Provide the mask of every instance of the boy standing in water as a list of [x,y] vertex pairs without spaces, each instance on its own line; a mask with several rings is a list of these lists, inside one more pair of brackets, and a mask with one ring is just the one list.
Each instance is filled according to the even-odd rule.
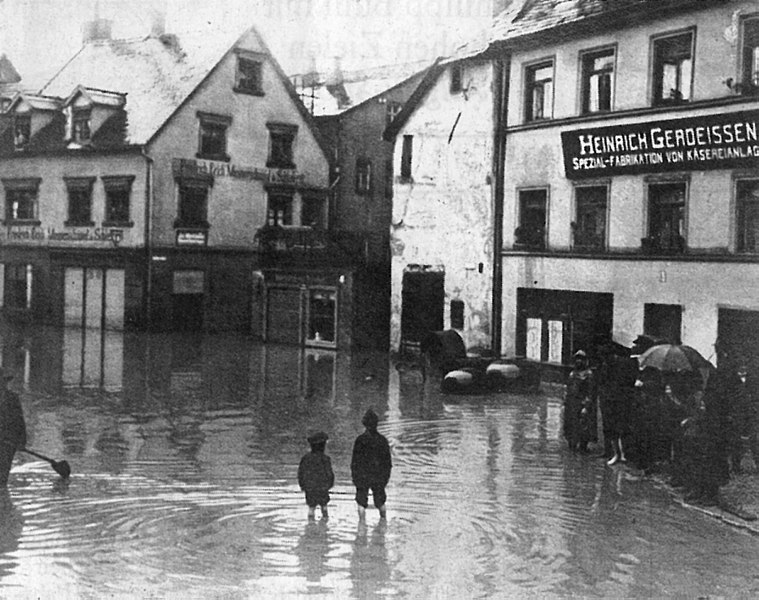
[[387,439],[377,431],[377,427],[379,419],[377,415],[372,409],[368,409],[361,420],[366,429],[365,432],[359,435],[355,440],[352,454],[351,467],[352,480],[356,488],[355,500],[358,506],[359,518],[364,520],[368,503],[368,491],[372,491],[374,504],[379,511],[381,520],[386,518],[386,489],[391,473],[392,463],[390,447]]
[[328,438],[326,433],[320,431],[310,435],[307,439],[311,447],[311,451],[303,456],[300,462],[298,472],[298,480],[300,488],[305,492],[305,497],[308,508],[308,519],[315,519],[315,511],[317,504],[321,509],[322,518],[328,518],[328,512],[327,505],[330,499],[329,490],[334,484],[334,474],[332,469],[330,457],[325,454],[325,449]]

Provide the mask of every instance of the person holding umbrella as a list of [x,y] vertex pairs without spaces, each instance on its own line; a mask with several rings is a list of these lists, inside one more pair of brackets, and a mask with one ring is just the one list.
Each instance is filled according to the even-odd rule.
[[8,371],[1,367],[0,368],[0,487],[6,487],[15,452],[25,447],[27,439],[26,427],[19,396],[9,388],[9,382],[14,378]]

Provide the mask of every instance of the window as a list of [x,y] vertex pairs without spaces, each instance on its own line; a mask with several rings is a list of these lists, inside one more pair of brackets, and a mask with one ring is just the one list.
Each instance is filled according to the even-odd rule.
[[400,102],[388,100],[386,104],[386,126],[390,124],[400,112],[404,105]]
[[131,189],[134,176],[102,176],[104,185],[106,202],[105,205],[105,220],[104,225],[131,225],[130,216],[130,209]]
[[267,225],[272,226],[289,226],[293,225],[293,216],[292,212],[293,206],[293,195],[280,192],[269,193],[268,202]]
[[691,97],[692,59],[693,32],[687,32],[679,34],[653,40],[653,105],[688,101]]
[[72,118],[71,140],[79,144],[84,144],[90,142],[90,117],[91,115],[89,107],[84,109],[73,109]]
[[64,225],[71,226],[93,226],[92,215],[92,189],[95,178],[64,178],[68,192],[68,218]]
[[551,118],[552,114],[553,90],[553,62],[550,61],[531,66],[526,69],[525,86],[525,121],[532,121]]
[[308,328],[308,342],[320,342],[335,343],[336,321],[336,292],[333,290],[309,289]]
[[545,237],[547,202],[547,189],[534,189],[532,190],[519,190],[519,225],[515,232],[515,245],[529,249],[545,249]]
[[262,63],[263,62],[239,55],[237,57],[237,65],[234,91],[242,93],[257,95],[263,95],[262,76]]
[[412,180],[412,163],[413,141],[413,135],[404,135],[403,140],[401,162],[401,170],[400,177],[402,182],[408,182]]
[[607,186],[583,186],[575,188],[576,212],[576,219],[573,225],[573,240],[575,249],[594,250],[604,250],[606,245],[606,234]]
[[460,62],[451,66],[450,71],[450,93],[456,93],[461,92],[463,88],[463,67]]
[[753,253],[759,252],[759,179],[737,180],[736,191],[737,215],[737,248],[738,252]]
[[197,155],[198,158],[204,158],[212,160],[229,161],[229,157],[227,154],[227,130],[231,122],[231,117],[198,112],[197,114],[199,121],[199,147]]
[[187,228],[194,228],[207,229],[209,225],[207,218],[208,213],[207,209],[208,205],[209,183],[202,181],[198,181],[186,180],[179,183],[178,216],[174,227]]
[[668,253],[682,253],[685,248],[685,213],[686,183],[673,183],[651,184],[648,189],[649,199],[649,226],[647,244],[650,249],[654,251]]
[[359,158],[356,163],[355,180],[355,190],[357,194],[363,194],[361,195],[369,194],[371,190],[371,175],[372,177],[371,162],[365,158]]
[[12,264],[5,264],[4,273],[4,306],[13,308],[27,309],[31,307],[32,275],[32,265],[24,264]]
[[303,226],[310,227],[314,229],[322,230],[326,229],[326,203],[323,198],[313,197],[304,197],[301,209],[301,223]]
[[31,135],[31,115],[16,115],[14,118],[14,148],[17,150],[25,150],[28,146]]
[[744,89],[756,91],[759,89],[759,16],[754,16],[743,21],[742,41],[741,68],[742,84]]
[[268,123],[267,126],[269,130],[270,138],[270,149],[267,167],[290,169],[294,169],[295,165],[293,159],[293,146],[298,127],[295,125],[276,123]]
[[682,313],[682,306],[676,305],[646,303],[644,306],[644,333],[655,338],[669,341],[670,343],[677,344],[681,343]]
[[607,49],[588,53],[582,55],[582,113],[585,114],[611,110],[612,104],[612,93],[614,81],[614,49]]
[[32,222],[37,223],[38,190],[41,179],[31,178],[29,179],[2,179],[5,190],[5,220],[6,224],[12,224],[15,222],[22,221],[26,223]]

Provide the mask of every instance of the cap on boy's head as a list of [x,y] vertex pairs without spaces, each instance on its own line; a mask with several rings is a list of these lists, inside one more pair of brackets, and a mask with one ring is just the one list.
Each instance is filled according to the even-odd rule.
[[326,442],[328,439],[328,435],[322,431],[318,431],[308,436],[307,441],[311,444],[316,444]]
[[373,428],[377,426],[379,419],[376,413],[372,409],[368,409],[364,415],[362,419],[362,424],[366,427]]
[[584,350],[580,349],[581,350],[577,350],[574,354],[574,357],[575,359],[580,358],[586,358],[587,356],[586,352]]

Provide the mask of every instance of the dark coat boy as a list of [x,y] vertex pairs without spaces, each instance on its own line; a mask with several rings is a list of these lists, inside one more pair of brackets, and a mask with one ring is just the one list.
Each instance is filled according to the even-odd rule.
[[321,508],[322,517],[328,517],[327,505],[330,500],[329,490],[334,484],[334,475],[331,464],[331,458],[324,453],[328,437],[327,434],[321,431],[311,435],[307,438],[312,450],[302,457],[298,469],[298,480],[300,488],[305,492],[305,497],[308,508],[308,515],[309,519],[315,518],[315,509],[317,505]]
[[355,500],[358,505],[359,517],[363,519],[368,505],[368,491],[372,491],[373,500],[380,513],[380,517],[384,519],[386,515],[386,495],[385,488],[389,480],[392,466],[390,447],[386,438],[377,431],[378,417],[373,410],[368,409],[361,420],[366,429],[365,432],[359,435],[354,442],[351,465],[352,480],[356,488]]
[[26,446],[26,427],[19,396],[8,388],[8,384],[12,377],[8,372],[1,368],[0,370],[0,487],[6,487],[15,451]]

